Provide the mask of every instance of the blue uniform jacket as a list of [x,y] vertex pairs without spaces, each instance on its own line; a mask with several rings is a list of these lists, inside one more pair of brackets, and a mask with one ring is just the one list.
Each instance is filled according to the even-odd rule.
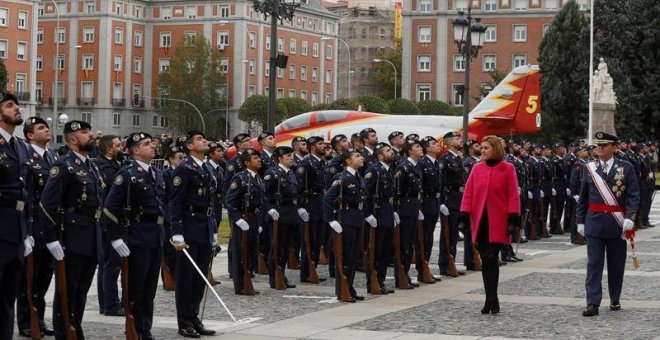
[[377,161],[372,163],[370,167],[366,170],[365,179],[368,196],[365,202],[365,216],[373,215],[377,220],[379,227],[394,228],[393,214],[394,210],[393,206],[394,192],[394,180],[391,166],[388,171],[381,163]]
[[336,174],[341,173],[344,169],[344,165],[340,158],[340,156],[336,155],[329,161],[327,163],[324,170],[324,174],[325,186],[326,190],[330,188],[331,185]]
[[265,204],[264,185],[259,178],[257,173],[256,178],[249,174],[247,169],[235,175],[231,180],[231,183],[226,193],[225,204],[230,219],[233,223],[240,219],[244,219],[249,224],[250,228],[254,229],[258,228],[262,217],[266,210]]
[[421,171],[417,165],[413,165],[408,158],[397,167],[394,178],[396,187],[395,191],[396,195],[395,197],[396,209],[401,217],[418,217],[421,206],[422,185],[421,178]]
[[[30,204],[28,212],[28,228],[28,232],[34,237],[36,246],[44,247],[45,245],[43,232],[46,224],[46,217],[40,213],[39,204],[42,194],[49,177],[49,171],[51,166],[43,157],[39,155],[33,147],[29,145],[29,161],[29,174],[26,181],[28,196],[28,200]],[[44,157],[47,152],[52,163],[58,158],[54,152],[45,149]]]
[[450,210],[459,210],[466,181],[466,171],[462,160],[451,152],[446,152],[439,160],[439,165],[441,173],[441,181],[442,185],[441,200]]
[[24,180],[28,173],[28,158],[27,149],[24,143],[16,139],[16,148],[12,148],[10,141],[6,140],[0,134],[0,216],[3,226],[0,230],[0,240],[14,244],[20,243],[26,236],[26,222],[25,211],[28,197]]
[[324,166],[323,162],[310,154],[301,161],[296,170],[298,178],[301,196],[303,203],[301,206],[305,208],[310,214],[319,215],[323,215],[322,202],[325,189],[325,181]]
[[[363,208],[363,204],[366,198],[366,185],[363,179],[359,178],[359,171],[354,175],[347,170],[345,170],[341,173],[334,176],[332,184],[324,196],[323,202],[324,212],[327,221],[338,221],[344,227],[350,226],[356,228],[360,227],[364,221]],[[337,220],[337,211],[341,209],[341,220]]]
[[[583,170],[582,181],[576,215],[577,224],[585,224],[585,235],[603,238],[615,238],[620,237],[622,233],[622,229],[614,218],[611,213],[605,213],[593,212],[589,210],[589,204],[605,204],[605,203],[595,185],[594,180],[586,165]],[[626,208],[625,218],[634,221],[639,208],[640,196],[639,186],[633,165],[626,161],[615,159],[612,167],[606,176],[603,172],[599,161],[596,171],[596,175],[604,178],[607,185],[614,194],[618,205]]]
[[423,192],[422,195],[422,205],[421,209],[424,214],[436,215],[439,213],[439,209],[441,197],[441,175],[438,162],[430,159],[428,156],[425,156],[419,161],[418,166],[420,169]]
[[[299,198],[300,185],[299,180],[292,167],[288,172],[278,165],[276,165],[267,170],[264,178],[265,192],[265,212],[271,209],[276,209],[280,216],[280,221],[287,224],[297,224],[301,222],[297,210],[302,204]],[[265,215],[266,221],[271,221],[270,215]]]

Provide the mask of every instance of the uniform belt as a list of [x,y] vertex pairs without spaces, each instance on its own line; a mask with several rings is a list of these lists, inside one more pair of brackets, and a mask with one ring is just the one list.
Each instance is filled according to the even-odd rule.
[[81,206],[83,207],[70,207],[66,209],[66,212],[71,213],[73,213],[84,216],[97,219],[100,217],[100,209],[98,208],[86,206]]
[[425,193],[421,196],[426,199],[433,198],[440,198],[440,194],[439,192],[437,193]]
[[19,200],[11,201],[13,200],[0,200],[0,207],[5,208],[18,210],[16,211],[23,211],[25,208],[25,201]]
[[606,213],[621,212],[625,213],[627,211],[626,207],[620,206],[616,206],[604,204],[590,203],[589,207],[589,211],[599,213]]
[[345,204],[343,207],[343,209],[353,209],[362,210],[363,206],[363,204],[362,203],[358,203],[356,204]]
[[453,191],[457,191],[462,192],[464,191],[464,186],[454,185],[450,185],[448,186],[449,190]]
[[279,204],[282,206],[296,206],[298,202],[297,199],[284,199],[279,202]]
[[158,223],[158,222],[162,223],[162,216],[158,214],[138,214],[133,217],[133,221],[134,220],[140,223]]
[[211,216],[213,212],[213,208],[211,207],[202,207],[190,206],[188,210],[192,213],[201,214],[208,216]]

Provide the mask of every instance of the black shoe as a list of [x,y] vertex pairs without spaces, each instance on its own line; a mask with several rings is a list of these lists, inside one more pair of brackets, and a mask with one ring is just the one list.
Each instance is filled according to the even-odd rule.
[[432,275],[433,279],[437,282],[438,282],[442,281],[441,276],[437,275]]
[[616,301],[612,301],[610,305],[610,310],[613,311],[617,311],[621,310],[621,305],[619,301],[617,299]]
[[200,334],[192,327],[188,327],[188,328],[178,330],[178,334],[184,337],[189,338],[201,338]]
[[386,294],[391,294],[395,293],[395,290],[392,289],[384,286],[384,287],[381,288],[381,294],[385,295]]
[[293,284],[287,282],[286,284],[287,288],[296,288],[296,286],[297,285]]
[[522,238],[520,241],[520,243],[527,243],[528,241],[528,239],[526,238]]
[[459,276],[465,275],[467,273],[464,271],[459,270],[457,271]]
[[340,298],[342,297],[337,297],[337,300],[341,302],[354,303],[356,302],[356,299],[354,298],[350,298],[352,299],[348,301],[344,301]]
[[486,300],[484,306],[481,310],[481,314],[486,314],[490,313],[491,309],[491,304],[490,300]]
[[490,306],[490,310],[492,314],[496,314],[500,312],[500,308],[499,301],[498,299],[494,299],[493,301],[492,299]]
[[32,336],[31,330],[29,329],[25,329],[23,330],[19,330],[19,335],[23,337],[31,338]]
[[328,281],[327,280],[327,278],[323,277],[319,277],[319,281],[322,282]]
[[362,301],[365,300],[365,297],[360,295],[356,295],[358,294],[352,296],[353,298],[354,299],[358,301]]
[[512,256],[512,258],[518,262],[521,262],[525,260],[516,256]]
[[501,260],[498,260],[498,262],[499,266],[503,266],[507,265],[507,263]]
[[411,282],[413,281],[409,282],[409,285],[416,288],[417,287],[418,287],[421,285],[417,282]]
[[148,330],[147,332],[143,333],[141,339],[144,340],[155,340],[155,338]]
[[199,335],[209,336],[214,335],[217,333],[215,332],[217,331],[208,329],[202,324],[195,326],[194,329]]
[[599,315],[598,306],[592,305],[588,305],[586,309],[584,311],[583,309],[582,315],[586,317],[590,317],[592,316]]
[[54,330],[49,328],[46,326],[42,326],[41,329],[42,334],[48,336],[54,336],[55,334]]
[[508,257],[504,257],[503,256],[502,261],[507,262],[518,262],[517,260],[510,256],[506,256]]
[[119,308],[111,310],[105,310],[104,316],[111,316],[124,317],[125,315],[123,309]]
[[468,266],[466,266],[466,270],[473,271],[475,271],[475,267],[472,265]]

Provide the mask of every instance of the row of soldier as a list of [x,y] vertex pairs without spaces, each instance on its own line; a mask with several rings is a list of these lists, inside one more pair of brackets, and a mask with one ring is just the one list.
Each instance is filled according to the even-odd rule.
[[[98,263],[99,299],[110,296],[100,311],[108,314],[130,316],[132,331],[142,339],[151,339],[153,304],[160,270],[175,283],[179,335],[187,337],[216,334],[204,326],[199,316],[205,281],[195,275],[193,264],[210,271],[213,256],[218,252],[217,233],[224,205],[230,219],[229,270],[236,294],[256,295],[251,280],[255,273],[268,274],[270,286],[276,289],[294,288],[284,268],[300,268],[300,282],[318,283],[324,280],[315,270],[320,261],[330,265],[329,275],[335,278],[335,294],[340,301],[353,302],[364,299],[353,286],[357,269],[366,272],[368,293],[385,295],[395,291],[384,284],[388,266],[394,264],[396,288],[409,289],[441,280],[429,270],[434,230],[440,227],[438,262],[440,275],[458,276],[465,273],[457,269],[454,259],[459,239],[459,209],[463,188],[472,165],[479,161],[479,143],[469,144],[469,155],[463,155],[460,134],[449,131],[443,139],[447,151],[436,159],[443,149],[435,138],[391,132],[386,143],[379,142],[375,130],[368,128],[352,136],[336,135],[327,146],[322,137],[294,138],[291,147],[278,147],[273,133],[263,133],[257,138],[262,152],[252,149],[250,135],[240,134],[233,139],[237,154],[225,163],[221,144],[206,141],[204,133],[194,130],[179,138],[166,157],[170,167],[162,172],[152,164],[156,152],[150,135],[143,133],[130,134],[124,146],[132,158],[120,170],[117,162],[90,162],[91,126],[78,120],[67,123],[63,132],[70,151],[60,157],[46,148],[50,137],[47,123],[39,117],[27,118],[24,130],[27,144],[17,143],[12,131],[23,122],[17,100],[10,95],[3,95],[0,126],[2,155],[2,217],[15,222],[16,228],[2,233],[3,238],[27,257],[11,259],[12,248],[3,249],[4,270],[25,267],[30,275],[22,275],[19,293],[18,314],[20,334],[51,333],[44,321],[44,297],[55,269],[57,280],[53,319],[57,338],[82,337],[82,318],[89,289]],[[590,147],[572,143],[567,151],[560,143],[551,148],[511,140],[507,143],[508,161],[516,165],[522,207],[527,207],[525,233],[520,242],[548,237],[547,218],[551,234],[571,229],[573,243],[583,243],[574,220],[576,195],[584,162],[589,160]],[[654,180],[649,156],[655,152],[655,144],[639,145],[618,152],[637,167],[640,183],[646,183],[649,211]],[[467,235],[464,239],[464,263],[466,270],[479,270],[479,256]],[[126,285],[123,310],[117,310],[116,288],[106,288],[116,283],[119,266]],[[119,152],[118,139],[107,137],[102,149],[111,151],[106,160]],[[502,260],[509,262],[521,261],[510,246],[502,251]],[[13,329],[13,311],[10,318],[2,318],[2,329]],[[642,207],[639,227],[651,226]],[[412,261],[416,265],[417,279],[409,277]],[[12,283],[10,277],[2,276],[4,289]],[[4,307],[13,306],[13,298],[7,296]]]

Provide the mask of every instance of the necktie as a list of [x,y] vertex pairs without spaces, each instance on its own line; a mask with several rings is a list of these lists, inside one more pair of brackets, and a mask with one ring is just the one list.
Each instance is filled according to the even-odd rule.
[[16,155],[17,157],[20,156],[18,152],[16,140],[17,139],[16,137],[12,137],[10,140],[10,146],[11,146],[13,151]]
[[155,181],[156,178],[155,173],[152,167],[149,167],[148,170],[150,174]]
[[85,161],[85,165],[89,168],[88,169],[92,170],[91,162],[89,158],[88,157]]
[[46,150],[43,155],[44,160],[47,165],[49,166],[53,165],[52,164],[50,157],[49,152]]

